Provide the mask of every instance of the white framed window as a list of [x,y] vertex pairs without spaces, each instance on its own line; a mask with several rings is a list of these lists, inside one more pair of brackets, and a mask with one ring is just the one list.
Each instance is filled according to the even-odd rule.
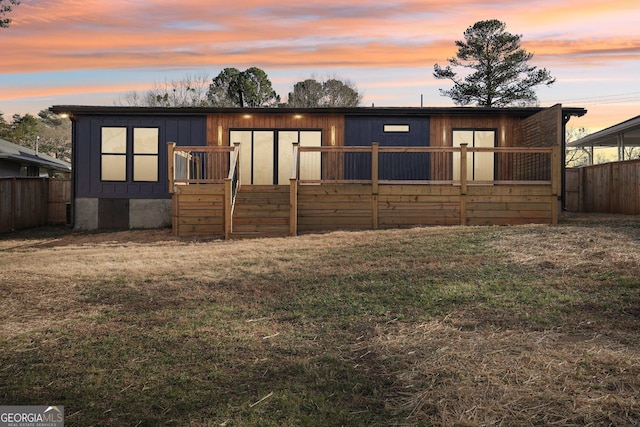
[[408,124],[385,124],[383,127],[383,131],[386,133],[407,133],[411,130]]

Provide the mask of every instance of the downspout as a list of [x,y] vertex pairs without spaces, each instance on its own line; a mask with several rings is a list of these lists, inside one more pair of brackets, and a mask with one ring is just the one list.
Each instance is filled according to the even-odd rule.
[[563,116],[562,134],[561,143],[562,143],[561,150],[561,208],[562,211],[566,211],[565,197],[566,187],[566,126],[569,121],[572,115],[564,113]]
[[69,224],[73,230],[75,227],[76,193],[76,176],[77,170],[76,165],[78,164],[77,159],[77,154],[78,150],[76,149],[77,141],[78,141],[77,134],[77,123],[76,118],[73,114],[69,114],[69,118],[71,122],[72,127],[71,128],[72,148],[71,157],[71,174],[70,172],[71,187],[70,219]]

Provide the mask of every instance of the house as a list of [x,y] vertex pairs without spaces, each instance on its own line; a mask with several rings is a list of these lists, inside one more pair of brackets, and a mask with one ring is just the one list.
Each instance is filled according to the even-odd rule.
[[44,176],[53,177],[55,173],[69,174],[71,171],[71,164],[23,146],[17,145],[0,138],[0,177],[35,176],[35,177]]
[[[604,213],[633,215],[640,215],[640,116],[636,116],[630,119],[604,129],[567,144],[570,148],[586,150],[588,157],[588,166],[566,169],[566,210],[574,212]],[[617,149],[617,161],[613,161],[594,165],[594,155],[595,149],[613,149]]]
[[226,237],[291,234],[336,229],[364,229],[436,224],[482,224],[555,223],[561,194],[565,125],[572,116],[583,116],[587,110],[558,105],[548,108],[331,108],[303,109],[173,108],[70,106],[52,106],[52,112],[69,114],[73,124],[73,194],[76,229],[160,227],[171,224],[176,235],[218,235]]
[[[0,139],[0,233],[52,224],[66,223],[68,218],[67,211],[70,201],[70,183],[68,177],[71,172],[71,164],[22,146]],[[68,179],[56,179],[60,177]]]
[[588,135],[575,141],[568,143],[566,147],[586,150],[588,154],[588,165],[594,165],[594,152],[595,148],[611,149],[616,147],[617,151],[617,160],[622,161],[627,160],[627,150],[637,150],[640,145],[640,116],[636,116],[632,118],[599,131]]

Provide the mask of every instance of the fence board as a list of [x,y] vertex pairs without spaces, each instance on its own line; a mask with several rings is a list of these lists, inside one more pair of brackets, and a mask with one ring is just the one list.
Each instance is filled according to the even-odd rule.
[[608,213],[632,215],[640,215],[640,160],[632,160],[630,161],[615,162],[578,168],[567,169],[567,190],[565,194],[565,206],[567,210],[574,212]]
[[48,224],[64,224],[68,221],[67,214],[67,206],[71,200],[71,180],[50,179],[48,182]]
[[46,178],[12,177],[10,178],[0,178],[0,232],[5,232],[42,226],[49,224],[62,223],[66,222],[66,204],[71,201],[71,191],[70,180],[57,180]]

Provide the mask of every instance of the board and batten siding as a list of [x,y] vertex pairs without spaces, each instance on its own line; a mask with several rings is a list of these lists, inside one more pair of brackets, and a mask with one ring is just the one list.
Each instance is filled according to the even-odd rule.
[[[430,143],[430,121],[429,116],[407,117],[392,115],[385,115],[381,116],[349,116],[345,118],[345,146],[370,146],[375,142],[381,147],[427,147]],[[382,180],[428,180],[430,176],[430,170],[429,153],[381,153],[379,159],[378,178]],[[344,157],[344,179],[371,179],[371,155],[366,153],[346,153]]]
[[[166,146],[168,142],[175,142],[179,145],[197,146],[206,144],[206,123],[205,116],[181,117],[148,116],[81,116],[76,119],[74,144],[74,188],[75,198],[169,199],[167,167],[167,153]],[[158,173],[158,182],[135,182],[130,180],[121,182],[110,182],[101,180],[101,131],[103,127],[154,128],[159,128]],[[127,168],[131,169],[132,159],[128,158]]]

